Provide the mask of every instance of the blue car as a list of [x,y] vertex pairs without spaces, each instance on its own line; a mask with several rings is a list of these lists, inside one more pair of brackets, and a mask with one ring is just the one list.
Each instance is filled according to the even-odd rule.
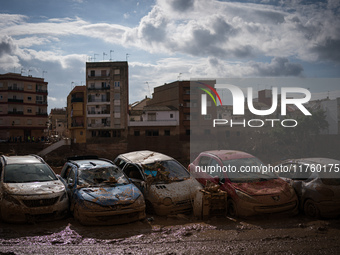
[[70,201],[70,210],[78,221],[84,225],[110,225],[127,223],[143,219],[145,218],[145,201],[143,195],[137,187],[131,183],[122,171],[111,161],[104,159],[100,159],[97,157],[82,156],[78,157],[69,158],[63,167],[60,175],[68,193]]

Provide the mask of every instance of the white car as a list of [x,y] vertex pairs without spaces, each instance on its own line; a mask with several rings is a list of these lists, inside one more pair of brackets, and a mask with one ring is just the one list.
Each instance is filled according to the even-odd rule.
[[65,188],[63,184],[44,160],[38,156],[34,155],[28,155],[24,156],[0,156],[0,215],[3,220],[9,222],[23,222],[39,220],[49,220],[61,218],[67,215],[69,203],[68,197]]
[[193,207],[193,200],[197,191],[203,188],[202,187],[179,162],[169,156],[156,152],[144,150],[146,151],[137,151],[119,155],[114,161],[116,165],[123,169],[124,172],[139,189],[143,192],[146,201],[147,211],[156,213],[158,215],[164,215],[186,213],[192,211]]

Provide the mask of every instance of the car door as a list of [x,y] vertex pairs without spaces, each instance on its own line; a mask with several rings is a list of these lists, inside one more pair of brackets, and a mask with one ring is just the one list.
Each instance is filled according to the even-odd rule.
[[145,177],[140,168],[138,165],[132,163],[128,163],[123,167],[123,171],[125,174],[131,181],[135,186],[144,193],[145,189]]

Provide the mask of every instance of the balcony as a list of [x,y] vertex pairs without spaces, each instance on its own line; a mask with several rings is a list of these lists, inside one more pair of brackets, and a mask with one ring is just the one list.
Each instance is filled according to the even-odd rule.
[[36,92],[39,93],[46,93],[49,91],[42,89],[36,89]]
[[47,105],[47,101],[36,101],[36,104],[43,105]]
[[161,120],[137,121],[133,121],[129,120],[128,122],[128,126],[132,126],[136,127],[141,126],[178,126],[179,124],[177,120]]
[[110,122],[106,122],[108,123],[102,123],[88,124],[88,128],[110,128]]
[[71,103],[80,102],[84,102],[84,98],[72,98],[71,101]]
[[8,114],[17,115],[23,115],[24,114],[23,111],[10,111],[9,109]]
[[36,115],[41,116],[46,116],[47,118],[48,114],[47,113],[37,112],[36,111]]
[[8,90],[13,91],[23,91],[24,89],[20,87],[8,87]]
[[84,123],[71,123],[71,127],[78,128],[84,128]]
[[110,103],[110,100],[108,99],[93,99],[89,98],[88,101],[88,103]]
[[23,103],[23,99],[18,99],[8,98],[8,102],[21,103]]
[[106,87],[98,87],[100,88],[94,87],[95,88],[91,87],[87,89],[91,91],[98,90],[108,90],[111,88],[108,86]]

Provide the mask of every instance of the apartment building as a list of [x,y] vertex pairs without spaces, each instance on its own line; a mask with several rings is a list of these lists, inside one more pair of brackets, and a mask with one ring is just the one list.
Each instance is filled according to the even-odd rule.
[[86,62],[86,88],[87,98],[86,109],[87,115],[86,119],[87,127],[87,131],[86,138],[88,142],[99,141],[100,137],[111,138],[127,137],[128,117],[128,65],[127,61],[121,61],[119,62]]
[[86,86],[75,86],[68,96],[67,99],[67,116],[68,130],[70,130],[70,137],[74,143],[86,143]]
[[47,98],[48,92],[47,87],[48,83],[43,80],[45,79],[29,76],[23,76],[20,74],[14,73],[0,74],[0,139],[14,139],[16,138],[22,141],[33,136],[36,138],[44,136],[44,131],[47,127],[48,118],[47,109]]

